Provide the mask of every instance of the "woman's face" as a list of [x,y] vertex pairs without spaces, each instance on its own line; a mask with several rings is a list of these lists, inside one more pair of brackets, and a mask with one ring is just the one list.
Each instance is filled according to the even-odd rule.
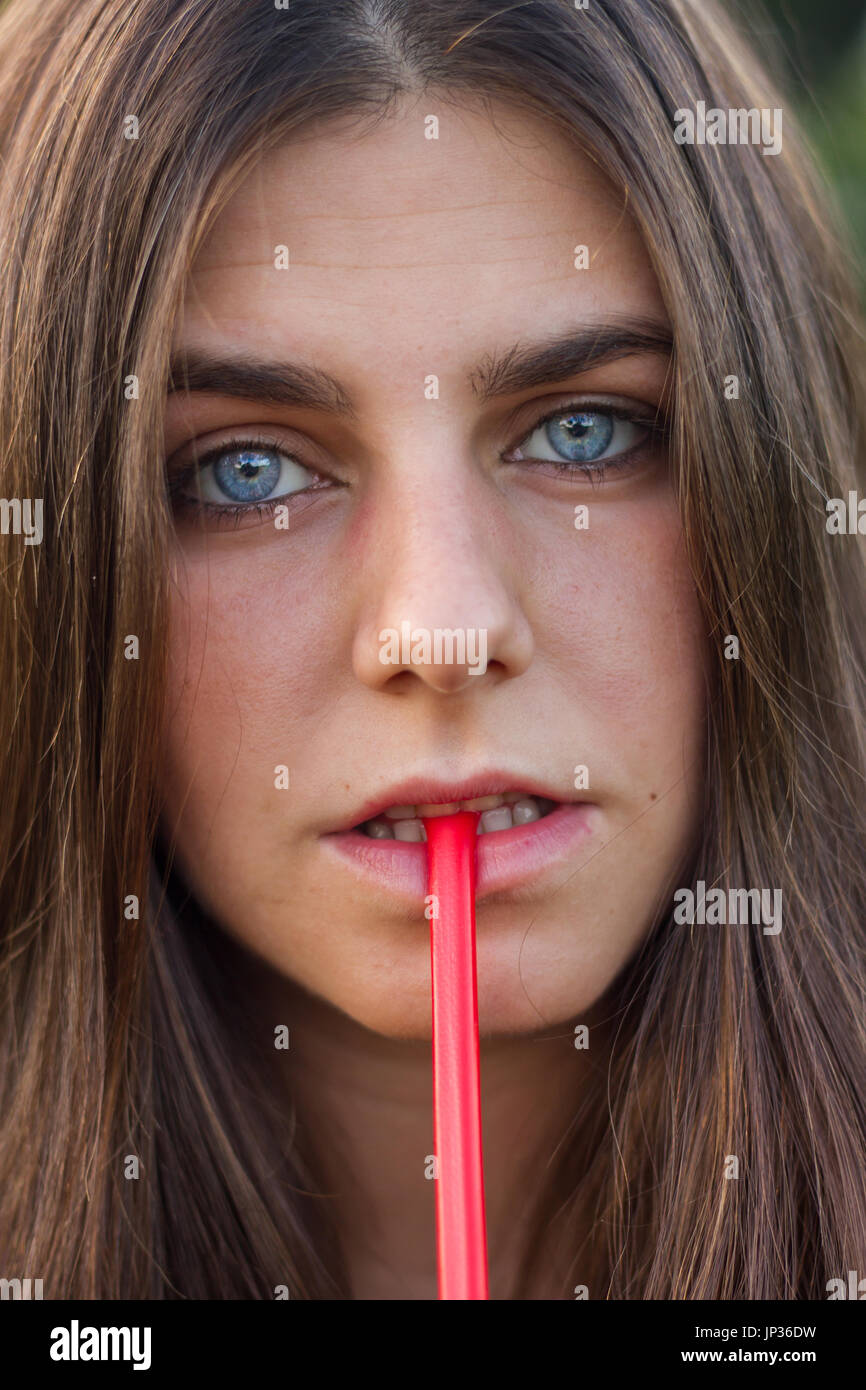
[[[392,1037],[430,1037],[429,924],[424,914],[426,852],[417,835],[417,807],[496,796],[478,844],[477,941],[480,1027],[485,1034],[527,1032],[583,1014],[614,980],[667,902],[694,838],[701,787],[704,717],[704,641],[662,440],[647,426],[666,397],[668,318],[637,228],[596,168],[543,124],[500,108],[496,118],[440,104],[428,94],[362,138],[330,125],[267,156],[225,207],[195,263],[173,347],[197,358],[189,392],[168,397],[165,447],[179,493],[163,779],[164,819],[190,887],[223,927],[278,971],[372,1030]],[[266,374],[207,368],[205,358],[269,364]],[[619,348],[589,362],[596,345]]]

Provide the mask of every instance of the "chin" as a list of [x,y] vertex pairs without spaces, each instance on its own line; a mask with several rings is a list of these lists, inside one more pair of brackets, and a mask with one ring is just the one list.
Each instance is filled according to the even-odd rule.
[[[584,1016],[604,993],[605,984],[583,980],[583,987],[567,991],[560,980],[527,979],[525,971],[522,978],[513,968],[503,977],[493,970],[482,975],[482,959],[479,951],[478,998],[479,1034],[482,1041],[546,1034],[560,1026],[570,1031],[570,1022]],[[384,1038],[430,1044],[432,1036],[431,1002],[429,976],[401,990],[390,986],[385,989],[368,981],[369,990],[359,986],[350,998],[325,1000],[362,1027]]]

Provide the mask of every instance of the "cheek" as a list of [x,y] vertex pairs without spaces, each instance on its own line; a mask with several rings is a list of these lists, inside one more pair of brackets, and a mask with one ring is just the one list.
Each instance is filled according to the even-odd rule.
[[634,759],[633,772],[681,758],[684,738],[695,749],[704,723],[708,651],[704,622],[684,550],[679,513],[672,493],[667,487],[639,503],[621,505],[607,513],[599,506],[586,532],[575,532],[570,552],[560,548],[544,595],[539,644],[561,672],[590,726],[608,730],[601,747],[616,743],[618,761]]
[[669,492],[637,507],[617,507],[615,516],[598,515],[594,535],[576,533],[577,551],[559,551],[545,581],[538,651],[547,664],[545,680],[555,681],[560,694],[556,726],[578,762],[588,767],[590,791],[600,789],[604,815],[600,840],[552,898],[521,948],[521,977],[548,1011],[563,1018],[598,999],[640,945],[685,869],[699,832],[706,722],[706,685],[709,657],[704,621],[682,544],[680,518],[673,496]]
[[171,827],[183,827],[183,841],[190,854],[212,853],[211,836],[218,825],[224,834],[233,815],[250,827],[251,844],[256,842],[255,826],[271,820],[275,802],[275,766],[293,764],[295,751],[309,739],[309,731],[321,715],[322,696],[333,676],[327,638],[329,625],[313,594],[298,603],[283,571],[279,578],[256,558],[246,562],[232,554],[213,561],[197,557],[183,565],[182,580],[173,594],[169,618],[168,687],[161,762],[161,788],[165,819]]
[[634,503],[596,508],[588,532],[576,532],[571,553],[558,552],[544,603],[544,630],[538,648],[550,654],[551,669],[561,692],[559,724],[566,730],[575,762],[588,768],[589,789],[600,788],[605,812],[604,847],[575,880],[575,896],[588,920],[601,922],[594,904],[606,904],[597,942],[597,980],[620,967],[651,925],[653,915],[688,860],[700,829],[710,654],[706,627],[683,546],[680,516],[673,493],[665,487]]
[[300,580],[288,571],[278,547],[262,553],[239,545],[236,551],[209,558],[196,555],[184,564],[171,604],[169,655],[169,708],[174,723],[188,727],[192,739],[211,743],[220,735],[259,737],[270,728],[271,742],[279,742],[281,731],[310,717],[321,705],[325,667],[332,661],[330,634],[333,630],[323,596],[307,575]]

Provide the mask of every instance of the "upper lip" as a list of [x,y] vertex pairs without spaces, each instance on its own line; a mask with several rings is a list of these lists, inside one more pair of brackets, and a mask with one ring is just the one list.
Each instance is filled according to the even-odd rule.
[[436,777],[414,777],[393,785],[374,796],[347,816],[331,833],[351,829],[379,815],[390,807],[454,803],[491,795],[501,795],[520,791],[557,802],[581,800],[580,795],[570,792],[566,797],[561,790],[527,775],[494,770],[481,772],[457,781],[445,781]]

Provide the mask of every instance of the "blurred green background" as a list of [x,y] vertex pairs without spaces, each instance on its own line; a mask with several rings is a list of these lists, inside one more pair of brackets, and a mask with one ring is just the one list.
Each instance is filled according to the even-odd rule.
[[858,265],[861,295],[866,306],[866,0],[728,0],[728,6],[741,27],[756,39],[756,46],[785,92],[813,148],[837,192],[851,234]]

